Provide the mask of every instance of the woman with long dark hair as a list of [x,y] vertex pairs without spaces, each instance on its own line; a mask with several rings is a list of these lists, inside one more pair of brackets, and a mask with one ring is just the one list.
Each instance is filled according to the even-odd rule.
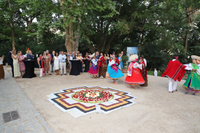
[[40,71],[40,77],[43,77],[44,66],[44,62],[42,57],[42,53],[40,53],[37,59],[37,61]]

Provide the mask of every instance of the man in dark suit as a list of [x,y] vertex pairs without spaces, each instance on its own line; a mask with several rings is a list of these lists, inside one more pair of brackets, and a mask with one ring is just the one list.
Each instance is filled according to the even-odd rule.
[[10,49],[10,51],[8,53],[8,63],[11,67],[12,71],[12,77],[14,77],[13,64],[13,60],[11,56],[12,54],[12,49]]
[[51,65],[52,69],[51,67],[51,72],[53,73],[54,62],[53,59],[55,55],[55,51],[52,51],[51,58]]

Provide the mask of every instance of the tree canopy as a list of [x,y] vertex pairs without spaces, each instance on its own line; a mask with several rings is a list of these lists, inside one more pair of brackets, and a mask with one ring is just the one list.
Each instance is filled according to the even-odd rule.
[[24,51],[29,47],[34,53],[42,52],[47,49],[51,51],[54,50],[58,51],[62,50],[70,52],[79,50],[83,53],[88,52],[92,53],[98,50],[99,52],[110,53],[114,51],[117,53],[122,50],[126,53],[126,47],[139,47],[140,55],[143,55],[149,62],[148,68],[151,69],[156,68],[160,70],[164,70],[167,63],[173,54],[179,54],[181,62],[186,63],[190,61],[189,56],[193,54],[200,55],[200,51],[199,38],[200,32],[199,28],[200,24],[200,17],[199,13],[200,5],[200,0],[192,0],[188,1],[184,0],[83,0],[0,0],[0,54],[6,54],[11,47]]

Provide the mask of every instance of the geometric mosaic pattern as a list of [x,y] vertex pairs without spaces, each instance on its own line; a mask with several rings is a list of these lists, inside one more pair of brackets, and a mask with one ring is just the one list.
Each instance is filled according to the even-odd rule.
[[101,112],[102,112],[106,114],[119,109],[123,107],[126,107],[134,104],[137,103],[132,100],[136,98],[136,97],[131,96],[130,93],[119,90],[113,89],[109,87],[104,88],[97,86],[89,87],[85,86],[81,86],[81,87],[70,88],[62,90],[60,90],[62,91],[57,93],[53,93],[49,96],[52,98],[47,99],[53,104],[64,112],[67,112],[71,110],[75,110],[82,114],[83,115],[85,115],[96,111],[96,109],[95,104],[98,104],[96,103],[85,103],[76,101],[72,99],[72,94],[73,94],[78,91],[85,90],[96,89],[104,91],[108,91],[114,95],[114,98],[111,100],[106,102],[100,103],[98,103],[100,106]]

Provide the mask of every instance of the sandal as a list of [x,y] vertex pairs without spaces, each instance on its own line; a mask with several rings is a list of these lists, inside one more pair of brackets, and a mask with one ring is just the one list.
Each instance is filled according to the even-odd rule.
[[169,90],[169,93],[173,93],[173,91],[170,92]]

